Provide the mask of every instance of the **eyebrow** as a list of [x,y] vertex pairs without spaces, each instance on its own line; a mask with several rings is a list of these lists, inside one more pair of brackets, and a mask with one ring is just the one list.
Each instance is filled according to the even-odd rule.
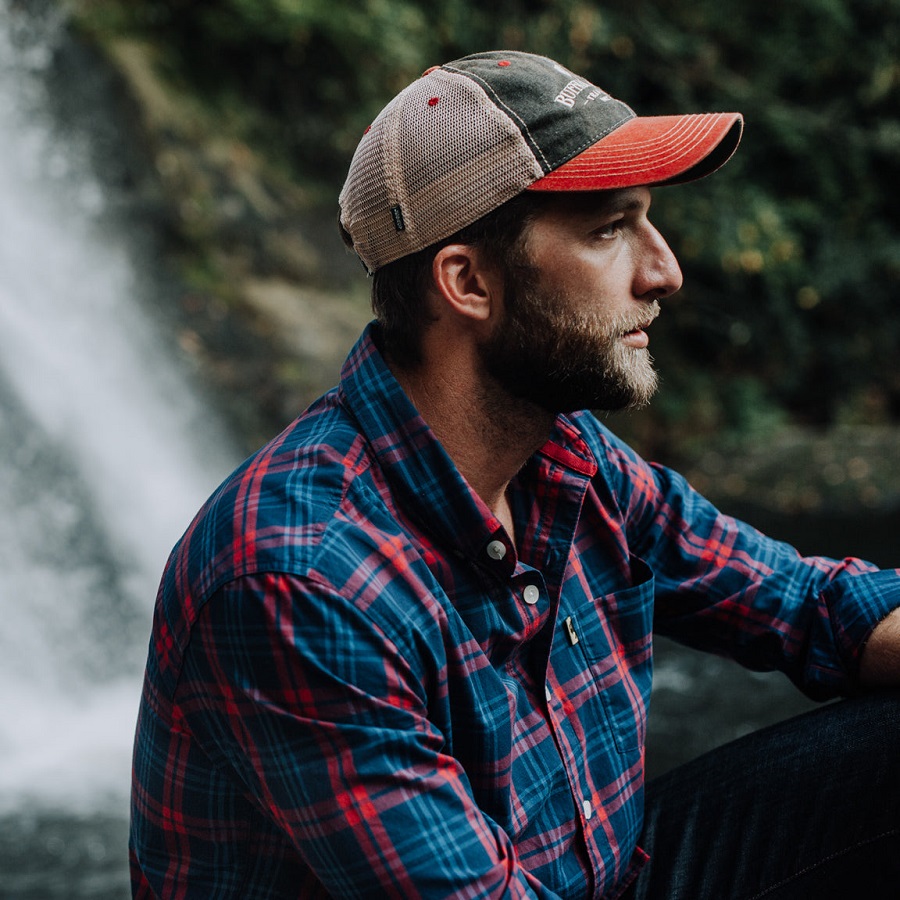
[[608,191],[596,192],[579,192],[575,195],[569,195],[575,204],[574,214],[588,217],[604,217],[611,214],[633,212],[639,212],[649,208],[652,197],[645,199],[646,194],[636,193],[637,189],[625,188]]
[[611,192],[612,196],[607,196],[597,207],[597,211],[604,214],[615,212],[628,212],[639,211],[649,207],[649,201],[645,202],[643,194],[637,194],[628,188],[617,191]]

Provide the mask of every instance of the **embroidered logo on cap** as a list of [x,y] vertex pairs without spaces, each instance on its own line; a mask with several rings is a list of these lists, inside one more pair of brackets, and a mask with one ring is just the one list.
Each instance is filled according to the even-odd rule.
[[553,100],[569,108],[574,108],[576,99],[580,96],[582,92],[590,88],[592,89],[585,100],[585,104],[599,98],[604,102],[610,99],[609,95],[604,92],[600,89],[581,79],[572,79]]

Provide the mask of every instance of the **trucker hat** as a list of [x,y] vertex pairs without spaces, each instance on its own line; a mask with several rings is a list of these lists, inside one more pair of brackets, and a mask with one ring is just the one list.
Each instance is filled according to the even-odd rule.
[[517,51],[493,51],[471,55],[432,69],[398,94],[369,126],[356,149],[339,199],[341,223],[368,273],[447,238],[523,191],[584,191],[680,183],[701,178],[722,166],[736,150],[744,124],[739,112],[640,117],[628,106],[549,58]]

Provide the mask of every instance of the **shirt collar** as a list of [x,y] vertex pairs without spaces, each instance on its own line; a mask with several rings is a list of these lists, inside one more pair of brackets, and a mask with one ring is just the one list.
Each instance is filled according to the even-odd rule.
[[[405,511],[414,517],[427,532],[469,557],[483,555],[488,545],[503,527],[467,482],[392,374],[376,345],[377,323],[370,323],[347,358],[341,373],[341,392]],[[597,471],[594,459],[574,423],[562,415],[557,421],[553,436],[540,452],[583,476],[591,476]]]

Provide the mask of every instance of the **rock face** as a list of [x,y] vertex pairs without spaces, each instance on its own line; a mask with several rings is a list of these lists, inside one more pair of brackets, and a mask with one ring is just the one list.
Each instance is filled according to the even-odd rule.
[[370,316],[368,290],[362,267],[342,245],[336,225],[337,205],[320,184],[302,182],[242,139],[240,129],[165,78],[154,46],[132,39],[105,39],[99,45],[122,85],[131,124],[159,192],[159,214],[177,274],[184,286],[180,300],[181,325],[176,337],[179,347],[214,385],[226,393],[248,448],[276,432],[322,391],[334,384],[346,353]]

